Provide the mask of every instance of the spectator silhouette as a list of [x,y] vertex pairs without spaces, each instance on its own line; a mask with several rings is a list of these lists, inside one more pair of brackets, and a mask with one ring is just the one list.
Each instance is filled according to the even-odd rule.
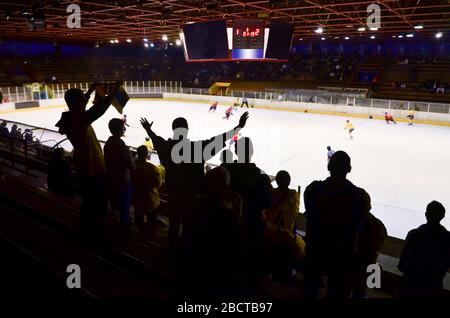
[[58,127],[61,134],[66,134],[74,149],[73,154],[74,164],[79,175],[80,179],[80,187],[82,200],[81,211],[81,224],[83,229],[94,234],[94,231],[102,228],[108,208],[107,196],[105,178],[106,166],[102,151],[94,130],[91,125],[96,120],[104,114],[110,105],[113,94],[105,97],[102,93],[96,94],[95,102],[93,106],[86,110],[87,104],[92,93],[95,89],[96,85],[92,84],[86,94],[83,94],[82,90],[73,88],[66,91],[64,98],[70,111],[62,113],[61,118],[56,125]]
[[25,129],[24,138],[25,142],[28,144],[32,144],[34,140],[33,139],[33,134],[31,130],[32,129]]
[[242,277],[240,276],[242,253],[244,245],[243,235],[240,221],[241,207],[241,200],[239,195],[229,190],[230,175],[228,171],[222,167],[218,167],[207,172],[205,176],[206,194],[197,201],[192,212],[185,220],[185,227],[182,238],[183,249],[182,267],[182,280],[190,295],[214,296],[235,294]]
[[[387,236],[387,231],[382,221],[375,217],[373,214],[369,213],[362,225],[360,233],[359,233],[357,250],[355,257],[352,285],[352,291],[353,297],[358,299],[366,297],[367,281],[368,274],[367,271],[367,267],[371,264],[376,264],[377,262],[379,252]],[[371,200],[369,194],[365,192],[364,193],[366,201],[369,205],[371,209]]]
[[273,196],[273,200],[272,205],[265,213],[266,220],[270,223],[291,233],[295,233],[295,224],[297,215],[299,211],[299,206],[300,200],[299,193],[295,190],[288,188],[290,184],[291,178],[287,171],[282,170],[277,173],[276,180],[275,178],[278,188],[272,190]]
[[16,124],[13,124],[12,126],[9,134],[11,138],[17,139],[19,138],[18,127]]
[[267,225],[263,215],[263,211],[271,206],[272,200],[272,188],[270,178],[253,163],[250,162],[253,155],[253,145],[250,138],[245,137],[238,140],[235,145],[235,151],[239,159],[228,166],[231,178],[231,189],[241,195],[243,202],[243,223],[248,239],[264,241],[263,235]]
[[226,168],[228,171],[228,166],[233,163],[233,153],[232,151],[228,149],[224,149],[220,154],[220,159],[221,163],[220,166]]
[[137,148],[137,153],[138,157],[135,169],[132,174],[132,203],[133,203],[135,219],[136,223],[144,223],[145,218],[150,223],[155,223],[157,218],[156,211],[160,203],[158,188],[161,186],[162,182],[161,176],[157,167],[147,161],[149,151],[145,144]]
[[107,169],[107,179],[110,202],[113,209],[119,212],[120,220],[123,225],[128,225],[130,222],[130,218],[129,214],[131,202],[131,172],[134,168],[134,166],[129,149],[121,138],[125,132],[125,125],[123,120],[116,118],[110,120],[108,126],[112,136],[109,137],[104,146],[104,156]]
[[292,274],[292,268],[299,264],[304,259],[305,253],[305,244],[301,237],[296,235],[295,224],[299,209],[300,196],[298,192],[288,188],[291,180],[290,174],[286,171],[282,170],[276,174],[276,180],[278,188],[272,190],[273,196],[273,202],[271,207],[265,211],[265,217],[268,223],[268,227],[266,233],[267,249],[271,259],[271,272],[275,278],[279,280],[289,279]]
[[2,123],[0,125],[0,137],[2,137],[6,138],[10,136],[10,133],[7,127],[7,123],[6,121],[2,121]]
[[418,298],[440,297],[442,292],[443,284],[443,279],[447,272],[450,265],[450,232],[445,229],[440,223],[445,216],[445,209],[443,205],[437,201],[433,201],[427,205],[425,216],[428,223],[410,231],[407,235],[398,267],[404,274],[404,278],[398,293],[398,297]]
[[364,190],[353,185],[345,176],[351,171],[350,157],[344,151],[338,151],[331,157],[328,167],[331,176],[323,181],[313,181],[305,190],[304,195],[307,221],[306,244],[305,293],[310,297],[317,297],[322,276],[327,276],[328,297],[335,298],[344,298],[350,296],[352,269],[355,257],[358,231],[368,214],[370,209],[369,204],[364,194]]
[[65,158],[65,153],[63,148],[56,148],[53,153],[53,158],[49,161],[48,165],[48,169],[47,180],[48,190],[53,192],[67,196],[73,196],[74,192],[73,184],[72,179],[70,167],[68,163]]
[[4,103],[3,102],[3,96],[1,92],[1,89],[0,92],[0,104]]
[[165,169],[165,183],[169,198],[168,210],[169,214],[169,239],[172,245],[176,243],[181,229],[183,214],[188,213],[192,206],[193,202],[204,190],[204,165],[206,161],[210,159],[219,151],[225,147],[225,143],[242,129],[245,125],[248,118],[248,112],[245,112],[240,118],[239,123],[236,127],[227,132],[211,138],[212,139],[197,141],[191,141],[187,138],[188,130],[188,124],[186,119],[180,117],[175,119],[172,124],[172,128],[174,132],[173,138],[166,140],[155,134],[152,129],[153,122],[149,123],[145,118],[141,119],[141,123],[148,135],[152,140],[161,162]]

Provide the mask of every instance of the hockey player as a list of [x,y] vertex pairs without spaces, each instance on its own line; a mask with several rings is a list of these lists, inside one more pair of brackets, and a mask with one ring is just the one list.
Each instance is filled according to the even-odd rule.
[[244,105],[245,104],[248,109],[249,106],[248,101],[246,97],[243,97],[241,107],[241,109]]
[[353,139],[352,132],[354,131],[354,127],[352,123],[348,120],[346,120],[346,124],[344,128],[345,129],[347,130],[348,128],[348,133],[350,137],[350,139]]
[[127,116],[128,115],[124,114],[122,120],[124,124],[126,127],[130,127],[129,123],[128,125],[127,122]]
[[208,112],[210,112],[212,110],[214,112],[215,112],[218,104],[218,102],[214,102],[210,107]]
[[385,116],[384,117],[387,124],[390,124],[388,123],[393,122],[395,124],[397,124],[395,120],[394,120],[392,115],[387,112],[385,112]]
[[230,107],[226,110],[225,114],[225,118],[224,116],[223,119],[227,119],[227,121],[232,114],[233,108],[234,107]]
[[414,114],[415,116],[415,112],[411,107],[408,112],[408,115],[406,116],[409,120],[408,126],[412,126],[413,124],[414,118],[415,118]]
[[240,105],[239,98],[237,98],[235,102],[233,104],[233,111],[237,111]]
[[335,151],[330,148],[332,147],[328,146],[327,147],[327,157],[328,163],[333,155],[334,155]]

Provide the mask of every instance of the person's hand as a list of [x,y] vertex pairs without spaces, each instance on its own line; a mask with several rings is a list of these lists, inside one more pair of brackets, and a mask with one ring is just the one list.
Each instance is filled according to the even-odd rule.
[[143,128],[147,131],[151,131],[151,128],[153,124],[153,122],[149,123],[147,119],[145,118],[141,118],[140,122]]
[[101,97],[105,97],[107,92],[106,91],[105,84],[97,84],[95,87],[96,96]]
[[116,91],[120,89],[120,88],[123,84],[123,80],[118,80],[112,85],[111,90],[111,91],[110,95],[114,95],[116,92]]
[[95,82],[91,83],[91,84],[89,88],[89,91],[94,91],[95,89],[99,84],[100,83]]
[[237,125],[241,128],[245,128],[244,127],[246,124],[246,122],[249,116],[248,112],[245,112],[245,113],[241,115],[239,122],[239,125]]

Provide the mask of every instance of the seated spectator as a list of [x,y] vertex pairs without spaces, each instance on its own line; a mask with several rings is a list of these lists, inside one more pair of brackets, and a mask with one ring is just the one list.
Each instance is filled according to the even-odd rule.
[[146,223],[144,222],[155,223],[157,218],[156,211],[160,203],[159,194],[158,190],[162,183],[162,179],[157,167],[147,161],[149,151],[144,145],[137,148],[137,152],[138,158],[136,162],[136,167],[132,174],[132,201],[134,209],[134,214],[136,223]]
[[65,157],[65,152],[63,148],[56,148],[53,153],[53,158],[49,161],[48,165],[47,182],[48,190],[53,192],[67,196],[73,196],[74,190],[71,172],[70,167]]
[[[368,216],[363,223],[358,238],[358,244],[353,267],[352,292],[354,298],[366,298],[367,282],[367,276],[368,278],[367,267],[371,264],[376,264],[378,259],[378,255],[387,236],[387,231],[382,221],[375,217],[373,214],[369,213]],[[371,209],[371,200],[368,193],[364,192],[366,201]]]
[[397,85],[396,81],[391,81],[391,85],[390,86],[392,90],[395,90],[397,86]]
[[295,224],[299,209],[300,196],[298,192],[288,188],[291,180],[289,173],[286,171],[279,171],[276,176],[276,180],[278,188],[273,190],[273,202],[271,207],[265,211],[265,218],[268,222],[268,226],[265,235],[267,252],[270,258],[271,272],[275,279],[289,279],[292,274],[292,269],[304,259],[305,255],[305,244],[302,238],[296,234]]
[[236,289],[242,279],[240,274],[244,243],[240,219],[242,205],[240,197],[229,189],[230,178],[228,170],[219,167],[209,171],[205,176],[206,194],[197,201],[191,214],[186,217],[185,226],[182,237],[182,247],[183,253],[181,269],[184,287],[188,289],[190,295],[194,296],[203,295],[211,296],[236,294]]
[[440,223],[445,216],[445,209],[443,205],[437,201],[433,201],[427,205],[425,216],[428,223],[410,231],[407,235],[398,268],[405,275],[397,296],[404,298],[433,298],[442,296],[443,280],[450,266],[450,232],[445,229]]
[[2,123],[0,125],[0,137],[9,137],[10,135],[10,133],[7,127],[7,123],[6,121],[2,121]]
[[268,223],[270,223],[291,233],[295,233],[295,226],[296,220],[299,210],[300,197],[297,191],[289,188],[291,177],[287,171],[281,170],[276,174],[276,181],[278,188],[272,190],[273,197],[272,206],[265,211],[265,217]]
[[144,141],[143,145],[146,146],[148,151],[149,157],[147,160],[150,160],[150,156],[152,151],[153,151],[154,147],[152,142],[149,137],[145,137],[145,141]]
[[107,177],[109,196],[111,205],[113,209],[119,212],[120,220],[123,225],[127,225],[130,224],[130,220],[129,213],[131,201],[131,173],[134,168],[134,166],[129,149],[121,138],[125,131],[125,127],[124,122],[120,119],[114,118],[110,120],[108,127],[112,135],[106,142],[104,148],[104,154],[107,171],[106,177]]
[[366,198],[364,190],[353,185],[346,177],[351,170],[350,157],[344,151],[338,151],[331,157],[328,167],[331,176],[323,181],[313,181],[305,190],[304,195],[307,221],[306,240],[306,253],[305,286],[306,292],[309,297],[317,297],[322,276],[327,276],[327,296],[331,298],[346,298],[350,296],[352,271],[352,266],[354,262],[358,233],[369,212],[370,208]]

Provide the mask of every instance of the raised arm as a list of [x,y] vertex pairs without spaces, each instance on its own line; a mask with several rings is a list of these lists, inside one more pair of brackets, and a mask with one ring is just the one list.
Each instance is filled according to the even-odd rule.
[[102,97],[98,97],[96,102],[91,108],[86,111],[86,116],[88,124],[91,124],[105,113],[111,104],[112,96],[113,95],[109,95],[109,96]]
[[[113,98],[116,92],[119,88],[122,82],[117,81],[113,88],[108,96],[104,96],[104,93],[97,91],[96,94],[96,98],[97,102],[88,110],[87,109],[86,113],[88,124],[91,124],[105,113],[111,104]],[[96,88],[96,84],[92,84],[85,96],[89,93],[90,97],[91,90]]]
[[235,135],[243,128],[245,127],[246,123],[247,120],[249,116],[248,112],[246,112],[240,116],[239,124],[231,130],[219,135],[212,138],[209,140],[213,140],[217,138],[221,138],[222,137],[224,142],[230,139]]
[[148,135],[151,139],[154,146],[157,151],[165,140],[161,137],[155,134],[153,130],[152,129],[153,122],[149,123],[147,119],[145,118],[141,118],[140,122],[142,126],[146,131]]
[[92,83],[88,90],[84,95],[86,99],[87,102],[89,100],[92,93],[95,89],[97,85],[97,83]]
[[205,161],[210,159],[214,156],[221,150],[225,147],[226,141],[230,139],[240,131],[245,125],[248,118],[248,112],[245,112],[240,118],[238,125],[231,130],[205,141],[202,141],[204,149],[203,154],[203,158]]

